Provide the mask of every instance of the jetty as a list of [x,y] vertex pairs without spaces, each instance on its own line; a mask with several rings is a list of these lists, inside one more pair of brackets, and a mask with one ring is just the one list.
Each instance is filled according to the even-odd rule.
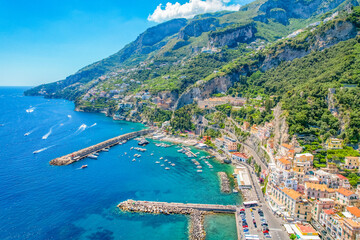
[[143,130],[135,132],[124,134],[107,140],[102,142],[83,149],[77,151],[67,155],[51,160],[50,163],[52,165],[59,166],[68,165],[78,161],[91,155],[102,150],[102,149],[109,148],[120,143],[122,141],[127,140],[141,136],[147,135],[153,132],[155,130],[151,129],[145,129],[147,130]]
[[189,148],[182,146],[181,147],[185,152],[185,154],[189,154],[189,156],[197,157],[198,156],[189,149]]
[[157,214],[180,214],[189,215],[195,210],[212,213],[225,213],[234,214],[236,210],[236,205],[226,205],[204,204],[182,203],[155,202],[149,201],[142,201],[128,200],[123,202],[118,205],[119,208],[125,211],[139,212]]
[[145,201],[126,200],[128,201],[121,202],[118,206],[121,210],[125,211],[146,213],[155,214],[166,214],[164,215],[175,214],[190,215],[189,239],[194,240],[205,240],[206,234],[204,227],[204,215],[214,213],[221,213],[234,214],[236,211],[236,206],[232,205],[223,205],[207,204],[175,203]]

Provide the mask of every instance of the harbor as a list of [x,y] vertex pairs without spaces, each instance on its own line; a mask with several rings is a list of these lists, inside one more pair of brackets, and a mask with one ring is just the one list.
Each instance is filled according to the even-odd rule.
[[130,139],[146,135],[151,133],[154,131],[151,129],[145,129],[147,130],[143,130],[135,132],[124,134],[107,140],[102,142],[83,149],[77,151],[67,155],[51,160],[50,163],[52,165],[59,166],[68,165],[78,161],[84,158],[90,157],[95,158],[94,156],[96,156],[97,152],[104,150],[104,151],[108,151],[109,148],[118,144],[119,144],[124,141],[128,141]]

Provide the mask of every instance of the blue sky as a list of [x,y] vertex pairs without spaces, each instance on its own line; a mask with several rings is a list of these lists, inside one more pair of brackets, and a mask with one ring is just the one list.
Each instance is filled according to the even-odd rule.
[[[63,79],[83,67],[110,55],[118,51],[126,44],[132,41],[147,28],[165,20],[174,16],[172,12],[180,9],[184,15],[189,7],[194,11],[191,5],[204,4],[199,0],[179,0],[175,1],[149,0],[98,0],[94,1],[88,0],[50,0],[20,0],[14,1],[0,0],[0,85],[15,86],[31,86]],[[217,2],[222,2],[223,7],[232,7],[236,4],[243,4],[252,0],[206,0],[212,7]],[[172,4],[179,3],[178,5],[170,5],[166,8],[168,1]],[[154,13],[160,3],[162,11],[158,10]],[[196,11],[200,11],[198,5]],[[204,6],[206,10],[210,6]]]

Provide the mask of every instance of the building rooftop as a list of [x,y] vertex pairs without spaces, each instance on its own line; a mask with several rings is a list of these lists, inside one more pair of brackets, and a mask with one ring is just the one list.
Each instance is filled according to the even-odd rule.
[[360,228],[360,223],[351,219],[344,219],[344,223],[350,224],[349,225],[353,228]]
[[360,209],[357,207],[352,207],[348,206],[347,208],[346,206],[347,211],[351,213],[353,215],[358,218],[360,217]]
[[332,215],[335,214],[334,210],[332,209],[324,209],[323,212],[328,215]]
[[301,224],[296,224],[297,228],[299,229],[301,233],[305,235],[310,234],[310,235],[315,234],[316,236],[317,232],[310,224],[303,225]]
[[351,195],[355,194],[355,193],[347,189],[343,188],[340,188],[336,190],[338,193],[348,197],[348,196],[352,196]]
[[344,176],[340,174],[336,174],[337,177],[341,179],[347,180],[348,179]]
[[280,158],[278,161],[282,163],[287,165],[291,164],[291,162],[283,158]]
[[314,156],[310,153],[300,153],[302,154],[297,154],[294,156],[298,157],[305,156],[309,156],[307,157]]
[[283,188],[282,191],[291,198],[295,200],[302,196],[302,194],[301,193],[296,191],[292,189],[287,188]]
[[292,145],[284,143],[285,144],[280,145],[283,147],[288,148],[286,149],[291,149],[294,147]]
[[245,158],[243,159],[248,159],[248,157],[245,153],[236,152],[232,153],[232,154],[238,157]]
[[334,192],[334,189],[328,188],[327,185],[323,184],[319,184],[307,182],[305,184],[306,188],[310,188],[320,191]]

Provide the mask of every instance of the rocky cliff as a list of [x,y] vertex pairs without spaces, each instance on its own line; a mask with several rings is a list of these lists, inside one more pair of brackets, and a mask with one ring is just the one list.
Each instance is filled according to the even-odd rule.
[[291,61],[297,58],[301,58],[307,55],[313,51],[317,51],[325,49],[330,47],[340,42],[356,37],[357,33],[357,29],[355,24],[349,21],[344,21],[335,21],[324,26],[320,28],[312,34],[311,34],[301,42],[297,42],[294,44],[290,42],[284,44],[280,44],[274,48],[274,51],[267,53],[264,59],[261,64],[260,69],[263,71],[273,68],[277,66],[283,61]]
[[249,59],[247,63],[236,66],[230,73],[224,76],[219,76],[207,81],[200,81],[183,93],[179,98],[176,109],[190,103],[194,102],[194,99],[202,99],[207,98],[216,93],[226,92],[233,84],[234,82],[238,81],[240,75],[249,76],[253,73],[259,70],[264,71],[277,67],[282,61],[291,61],[297,58],[301,58],[309,54],[313,51],[323,50],[332,46],[337,43],[353,38],[357,35],[357,29],[355,23],[343,20],[345,21],[335,21],[327,24],[312,32],[305,38],[301,41],[290,39],[283,42],[280,42],[270,49],[260,51],[257,56],[252,59]]
[[241,25],[242,26],[228,28],[224,30],[213,32],[209,34],[209,40],[212,45],[216,47],[225,47],[223,46],[235,47],[240,43],[247,43],[251,42],[255,40],[255,35],[257,31],[256,26],[254,23],[249,23],[251,24]]
[[182,28],[178,34],[178,38],[183,40],[187,40],[191,37],[196,37],[200,36],[203,32],[207,32],[215,30],[219,25],[219,19],[213,18],[207,18],[203,19],[195,20],[192,21],[184,27]]

